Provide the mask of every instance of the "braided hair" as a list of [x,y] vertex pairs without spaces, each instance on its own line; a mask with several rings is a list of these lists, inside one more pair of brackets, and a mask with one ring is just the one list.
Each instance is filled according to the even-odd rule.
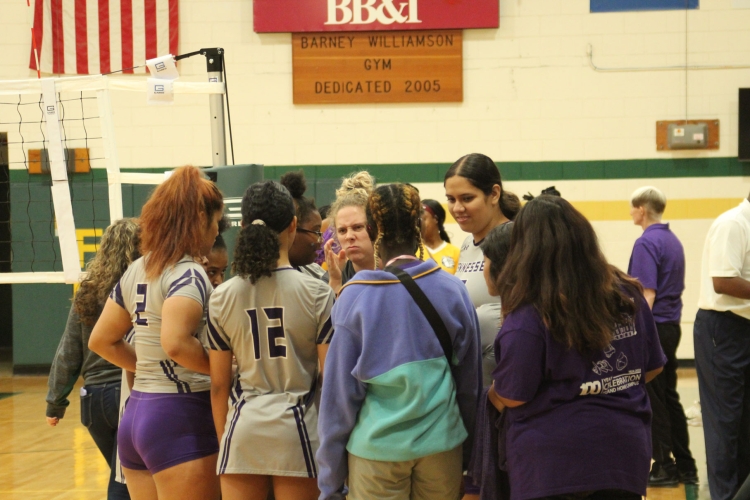
[[305,175],[303,170],[293,172],[289,172],[281,176],[280,183],[287,188],[293,198],[296,209],[296,213],[299,225],[305,223],[314,212],[318,211],[314,199],[305,197],[304,194],[306,192],[307,186]]
[[366,210],[368,229],[372,239],[374,235],[374,246],[377,260],[377,250],[380,243],[386,247],[392,247],[409,244],[413,245],[412,251],[420,250],[419,259],[423,259],[423,246],[421,242],[420,222],[421,206],[419,195],[416,189],[408,184],[395,183],[381,186],[375,189],[369,198]]
[[292,198],[288,190],[278,182],[272,181],[266,181],[253,184],[246,191],[243,197],[241,209],[243,226],[239,235],[234,256],[234,270],[238,275],[254,284],[263,276],[271,277],[280,255],[280,243],[278,234],[288,228],[295,216],[295,210]]
[[438,230],[440,238],[445,242],[450,243],[450,238],[444,228],[444,223],[446,218],[446,214],[444,209],[438,201],[430,199],[422,199],[422,205],[428,207],[431,214],[434,215],[437,220]]

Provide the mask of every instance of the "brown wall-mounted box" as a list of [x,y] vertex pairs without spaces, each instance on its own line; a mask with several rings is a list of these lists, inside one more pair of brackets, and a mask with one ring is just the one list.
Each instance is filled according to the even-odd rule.
[[[66,167],[68,173],[87,173],[91,171],[88,148],[65,149]],[[27,161],[29,174],[50,174],[50,166],[48,152],[46,149],[29,149]]]
[[711,150],[719,150],[719,119],[711,119],[709,120],[683,120],[661,121],[656,121],[656,147],[657,151],[664,151],[685,150],[685,148],[671,148],[669,145],[668,129],[670,125],[694,125],[703,124],[707,125],[708,131],[708,136],[706,146],[698,149]]

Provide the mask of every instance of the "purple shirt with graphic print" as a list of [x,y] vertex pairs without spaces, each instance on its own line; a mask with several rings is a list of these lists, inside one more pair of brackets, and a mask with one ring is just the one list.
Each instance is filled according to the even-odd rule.
[[665,365],[666,360],[659,343],[654,321],[645,299],[638,296],[639,307],[632,324],[618,326],[613,332],[614,339],[608,348],[590,357],[586,357],[554,340],[533,305],[524,305],[507,315],[495,342],[495,352],[498,365],[493,374],[496,393],[507,399],[526,402],[521,406],[507,409],[506,459],[511,485],[511,500],[521,500],[577,492],[619,488],[645,496],[651,458],[650,407],[645,385],[645,373]]
[[685,259],[683,246],[679,240],[669,228],[669,224],[658,223],[650,226],[645,229],[641,237],[636,240],[628,267],[628,274],[639,279],[644,288],[654,289],[656,293],[652,311],[656,323],[679,323],[683,306],[681,296],[685,286]]

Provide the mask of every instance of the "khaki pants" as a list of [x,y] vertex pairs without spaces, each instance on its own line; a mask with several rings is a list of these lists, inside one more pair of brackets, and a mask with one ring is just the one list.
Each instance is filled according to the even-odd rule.
[[350,454],[348,459],[349,471],[348,483],[349,489],[347,500],[459,500],[462,481],[462,445],[452,450],[408,461],[396,462],[377,461],[361,458]]

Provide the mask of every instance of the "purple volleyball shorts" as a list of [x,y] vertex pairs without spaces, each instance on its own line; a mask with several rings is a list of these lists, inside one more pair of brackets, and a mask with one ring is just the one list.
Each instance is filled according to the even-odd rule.
[[118,431],[118,452],[123,467],[136,470],[147,470],[153,474],[174,466],[218,453],[219,447],[211,411],[210,395],[209,391],[179,394],[151,393],[132,391],[127,403]]

